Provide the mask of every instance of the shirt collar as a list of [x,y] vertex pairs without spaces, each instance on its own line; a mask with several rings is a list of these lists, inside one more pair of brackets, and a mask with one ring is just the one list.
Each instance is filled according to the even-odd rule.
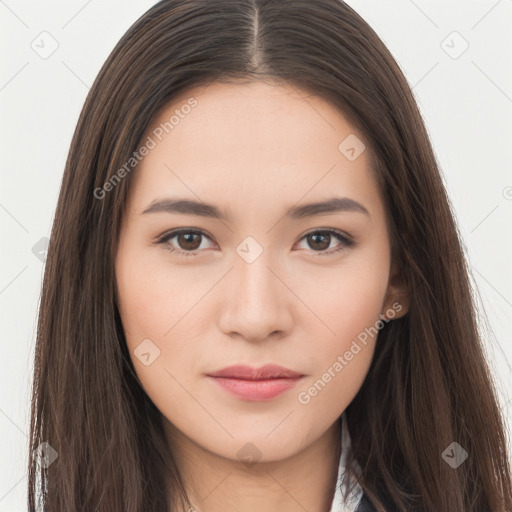
[[[347,453],[351,445],[350,435],[349,434],[345,410],[341,416],[341,454],[339,463],[337,480],[335,494],[331,506],[330,512],[356,512],[358,506],[363,496],[363,491],[359,484],[355,481],[346,504],[343,502],[342,497],[346,489],[345,474],[346,463],[347,457]],[[361,469],[355,461],[356,471]]]

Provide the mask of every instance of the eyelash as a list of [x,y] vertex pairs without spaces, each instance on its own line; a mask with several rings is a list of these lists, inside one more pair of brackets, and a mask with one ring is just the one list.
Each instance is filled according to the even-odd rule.
[[[166,243],[171,239],[183,233],[200,235],[210,239],[212,238],[201,230],[181,228],[179,229],[175,229],[160,236],[155,243],[160,244],[167,250],[180,256],[197,256],[199,251],[197,249],[193,251],[184,251],[173,247]],[[340,242],[339,247],[328,251],[313,251],[316,256],[327,256],[346,250],[355,246],[356,244],[354,240],[348,237],[342,232],[332,229],[319,229],[305,234],[299,241],[309,236],[316,234],[327,234],[334,235]]]

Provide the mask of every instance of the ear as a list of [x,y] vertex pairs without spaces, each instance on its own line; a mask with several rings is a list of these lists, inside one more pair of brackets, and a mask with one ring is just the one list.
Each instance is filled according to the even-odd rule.
[[405,281],[400,271],[398,264],[394,262],[391,268],[387,291],[382,310],[382,315],[390,320],[402,317],[409,311],[409,295]]

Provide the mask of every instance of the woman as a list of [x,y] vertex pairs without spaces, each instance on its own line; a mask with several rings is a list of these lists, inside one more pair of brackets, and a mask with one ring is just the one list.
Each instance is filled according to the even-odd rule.
[[54,456],[29,462],[29,510],[41,495],[46,510],[144,511],[293,510],[506,511],[512,506],[512,489],[503,421],[479,337],[467,268],[453,216],[426,130],[405,78],[378,36],[350,7],[339,1],[164,0],[155,5],[128,30],[107,60],[89,93],[70,148],[48,251],[38,327],[31,426],[31,450]]

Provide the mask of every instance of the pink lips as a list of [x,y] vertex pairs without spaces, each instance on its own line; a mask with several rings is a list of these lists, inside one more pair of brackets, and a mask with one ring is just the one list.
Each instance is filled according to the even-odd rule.
[[216,372],[207,375],[214,380],[224,389],[246,400],[261,401],[271,399],[294,387],[303,375],[278,365],[269,364],[259,368],[252,368],[247,366],[239,365],[228,367]]

